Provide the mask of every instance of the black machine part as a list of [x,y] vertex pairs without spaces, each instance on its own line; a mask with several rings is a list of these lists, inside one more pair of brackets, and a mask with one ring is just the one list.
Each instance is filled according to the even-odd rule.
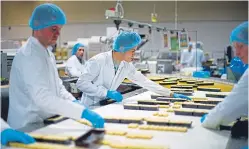
[[[124,94],[134,91],[138,89],[141,89],[141,87],[135,84],[131,83],[123,83],[118,87],[117,91],[118,91],[122,94]],[[108,105],[116,102],[116,101],[109,98],[107,98],[105,99],[100,101],[99,104],[102,106]]]
[[46,123],[46,125],[58,123],[62,121],[69,119],[65,117],[63,117],[57,120],[49,120],[51,119],[60,117],[60,115],[55,115],[53,116],[48,118],[43,121],[45,125]]
[[103,129],[91,129],[76,140],[75,141],[76,146],[85,147],[90,147],[95,143],[96,143],[104,138],[105,130]]
[[248,138],[248,119],[244,120],[238,119],[236,123],[232,126],[231,130],[231,134],[232,138]]
[[220,125],[220,130],[224,130],[231,131],[231,137],[234,138],[238,139],[242,138],[246,138],[247,140],[248,136],[248,122],[247,118],[246,120],[241,120],[241,118],[240,118],[233,124],[235,125],[229,126]]
[[117,29],[118,31],[119,29],[119,25],[123,22],[120,20],[114,20],[114,23]]

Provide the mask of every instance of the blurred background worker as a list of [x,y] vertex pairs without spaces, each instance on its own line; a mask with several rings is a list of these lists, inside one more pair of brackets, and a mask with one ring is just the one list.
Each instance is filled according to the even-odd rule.
[[161,86],[150,80],[138,71],[136,69],[132,63],[135,51],[137,47],[141,42],[141,38],[139,34],[135,32],[123,31],[115,38],[113,44],[113,50],[107,52],[101,53],[93,57],[86,63],[84,71],[82,77],[81,75],[76,84],[79,89],[83,92],[83,94],[81,102],[86,105],[92,105],[106,98],[110,98],[116,101],[122,101],[123,97],[120,93],[116,91],[122,82],[126,77],[130,80],[136,84],[153,92],[166,96],[170,97],[183,98],[189,98],[183,95],[177,94],[173,94],[167,89]]
[[9,127],[9,126],[2,118],[1,121],[1,144],[3,145],[7,145],[9,141],[10,142],[19,142],[24,144],[28,144],[35,143],[35,139],[27,134],[24,133],[13,129]]
[[188,49],[183,49],[181,53],[181,58],[180,62],[183,67],[186,67],[187,66],[192,55],[192,51],[193,45],[191,42],[189,42],[188,47]]
[[[230,94],[220,103],[213,109],[210,111],[208,115],[204,115],[201,119],[202,125],[207,128],[217,129],[220,125],[227,125],[234,121],[242,116],[244,116],[248,117],[248,70],[246,70],[242,77],[241,77],[239,81],[234,87]],[[233,44],[233,45],[236,50],[236,55],[242,60],[244,64],[248,64],[248,22],[244,22],[238,26],[231,32],[230,39]]]
[[197,67],[195,66],[199,67],[202,67],[202,63],[205,62],[205,58],[203,50],[203,43],[199,41],[196,43],[196,48],[193,48],[191,57],[190,57],[188,65],[190,67]]
[[84,45],[80,43],[76,43],[78,44],[75,44],[72,50],[72,56],[67,60],[66,65],[66,73],[71,77],[78,77],[82,74],[84,67],[84,63],[85,63],[83,58],[84,54]]
[[10,75],[10,86],[9,90],[10,98],[10,102],[8,119],[8,123],[11,127],[16,129],[26,127],[30,124],[37,123],[43,123],[43,120],[55,115],[59,115],[75,119],[85,118],[91,122],[94,127],[102,128],[104,124],[103,118],[96,113],[75,102],[75,98],[64,87],[58,73],[56,66],[55,58],[52,52],[47,48],[56,43],[62,27],[66,22],[66,17],[63,11],[57,6],[50,3],[46,3],[35,8],[30,19],[29,24],[33,31],[33,36],[29,37],[28,41],[21,48],[14,58]]

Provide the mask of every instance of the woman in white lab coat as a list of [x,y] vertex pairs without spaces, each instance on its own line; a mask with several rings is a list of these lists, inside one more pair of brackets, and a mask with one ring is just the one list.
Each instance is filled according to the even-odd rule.
[[60,78],[59,77],[54,55],[51,51],[46,48],[56,43],[62,27],[66,22],[66,18],[64,12],[57,6],[51,3],[47,3],[37,6],[34,10],[30,19],[29,24],[33,31],[33,36],[29,37],[28,41],[21,48],[14,58],[10,74],[10,84],[9,93],[10,97],[9,112],[7,121],[10,126],[15,129],[26,127],[35,123],[43,123],[43,120],[55,115],[62,115],[60,116],[76,119],[86,118],[92,123],[94,127],[103,127],[104,123],[103,118],[96,113],[75,102],[75,98],[64,87]]
[[19,142],[25,144],[31,144],[35,142],[35,139],[27,134],[24,133],[20,131],[15,130],[9,127],[9,126],[2,118],[1,120],[1,144],[3,145],[7,145],[9,141],[10,142]]
[[[227,125],[234,121],[242,116],[244,116],[248,117],[248,70],[246,70],[243,75],[240,79],[239,81],[234,87],[229,95],[220,103],[206,115],[204,115],[201,119],[202,125],[207,128],[217,129],[221,125]],[[233,30],[231,34],[230,39],[234,46],[236,50],[236,55],[241,58],[244,64],[248,64],[248,22],[244,22],[238,26]]]
[[184,67],[186,67],[187,66],[192,55],[192,52],[193,44],[191,43],[188,44],[188,49],[183,49],[181,53],[181,57],[180,64]]
[[117,37],[114,41],[113,46],[113,50],[107,52],[101,53],[93,57],[86,62],[84,71],[78,80],[76,84],[79,90],[83,91],[83,95],[81,101],[85,105],[92,105],[106,98],[110,98],[117,101],[121,101],[123,98],[119,92],[115,91],[126,77],[133,82],[144,88],[159,94],[170,97],[183,98],[189,98],[183,95],[178,94],[174,94],[164,87],[157,84],[150,80],[138,71],[136,69],[132,63],[131,64],[136,48],[141,42],[141,38],[139,34],[132,32],[122,31]]
[[202,67],[202,63],[205,62],[205,58],[203,50],[203,44],[201,42],[197,42],[195,47],[197,48],[193,48],[190,59],[189,58],[188,66],[191,67],[197,67],[195,66],[199,67]]
[[72,56],[67,60],[66,65],[66,73],[71,77],[78,77],[82,74],[84,67],[84,62],[83,58],[84,52],[84,45],[80,43],[76,43],[72,49]]

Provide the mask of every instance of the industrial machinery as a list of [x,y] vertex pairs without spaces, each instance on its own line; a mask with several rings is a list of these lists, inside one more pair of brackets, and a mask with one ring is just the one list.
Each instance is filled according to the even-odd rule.
[[3,53],[1,50],[1,78],[9,78],[9,75],[7,69],[8,71],[7,66],[7,53]]
[[6,51],[2,49],[1,52],[1,78],[9,79],[10,75],[10,72],[12,64],[14,57],[15,54],[11,53],[4,52],[2,51]]
[[173,72],[174,67],[173,63],[174,65],[174,59],[173,55],[177,54],[176,53],[164,52],[159,52],[159,53],[157,57],[157,61],[156,68],[158,69],[155,71],[159,74],[167,73],[170,74]]

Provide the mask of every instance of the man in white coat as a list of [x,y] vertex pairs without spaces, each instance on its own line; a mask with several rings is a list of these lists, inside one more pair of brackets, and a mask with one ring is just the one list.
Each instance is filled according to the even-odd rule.
[[183,49],[181,53],[181,57],[180,64],[184,67],[186,67],[187,66],[192,55],[192,50],[193,46],[192,43],[189,43],[188,45],[188,49]]
[[114,41],[113,46],[113,50],[107,52],[101,53],[93,57],[86,62],[84,71],[78,80],[76,84],[79,90],[81,90],[83,93],[81,101],[84,105],[88,105],[89,106],[95,104],[100,101],[106,98],[110,98],[114,100],[120,102],[123,98],[119,92],[115,91],[126,77],[130,80],[138,85],[156,93],[162,95],[170,97],[180,98],[184,98],[191,99],[186,96],[179,94],[174,94],[169,90],[161,86],[150,80],[138,71],[136,69],[132,63],[131,63],[133,59],[136,48],[141,43],[141,39],[140,35],[135,32],[123,31],[118,35]]
[[[247,116],[248,118],[248,70],[246,70],[243,75],[240,79],[239,81],[234,87],[229,95],[220,103],[206,115],[204,115],[201,119],[202,125],[207,128],[215,129],[219,128],[220,125],[227,125],[234,121],[242,116]],[[236,55],[241,58],[244,64],[248,64],[248,22],[244,22],[235,28],[232,32],[230,38],[231,41],[236,50]]]
[[66,73],[71,77],[78,77],[83,73],[84,65],[83,54],[84,56],[84,45],[80,43],[76,43],[72,49],[72,56],[67,60],[66,65]]
[[66,22],[66,17],[63,11],[57,6],[51,3],[46,3],[40,5],[35,8],[29,21],[29,25],[33,31],[33,36],[29,37],[28,41],[21,48],[14,58],[10,75],[10,88],[9,92],[10,96],[10,102],[9,113],[7,121],[10,126],[15,129],[26,127],[33,123],[42,123],[44,119],[46,119],[54,115],[59,115],[75,119],[79,119],[84,118],[92,122],[93,126],[102,128],[104,124],[104,121],[102,117],[96,113],[75,102],[75,98],[65,89],[60,78],[59,77],[54,55],[48,49],[48,47],[56,43],[62,27]]
[[203,50],[203,43],[198,41],[196,44],[196,46],[195,46],[196,48],[193,48],[191,56],[189,60],[188,65],[190,67],[202,67],[202,63],[205,62],[205,58]]

